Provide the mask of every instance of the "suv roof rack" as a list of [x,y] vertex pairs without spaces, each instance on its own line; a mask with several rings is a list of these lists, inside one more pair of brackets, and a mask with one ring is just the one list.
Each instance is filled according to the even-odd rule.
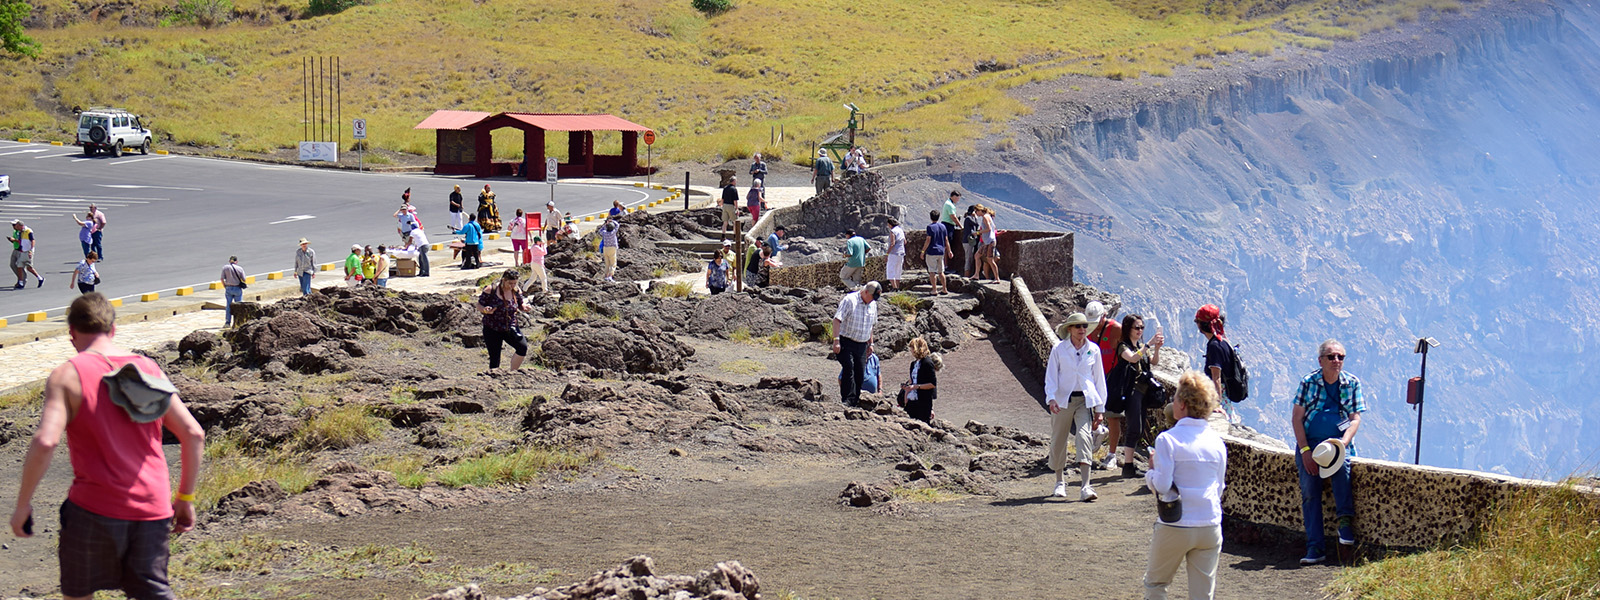
[[125,113],[132,114],[128,110],[112,107],[91,107],[81,112],[96,112],[119,113]]

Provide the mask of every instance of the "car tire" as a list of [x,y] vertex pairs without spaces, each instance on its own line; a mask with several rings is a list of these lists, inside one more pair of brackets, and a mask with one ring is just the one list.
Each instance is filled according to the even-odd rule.
[[123,145],[121,141],[116,141],[111,149],[111,154],[113,158],[117,158],[122,156],[123,152]]
[[91,145],[85,145],[83,148],[83,153],[85,157],[94,157],[96,153],[96,148]]
[[151,148],[151,143],[150,139],[146,138],[140,147],[140,151],[141,155],[149,155]]

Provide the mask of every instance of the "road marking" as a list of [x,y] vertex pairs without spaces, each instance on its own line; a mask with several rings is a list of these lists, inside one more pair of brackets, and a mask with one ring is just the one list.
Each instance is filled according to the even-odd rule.
[[57,201],[86,202],[90,200],[133,201],[155,201],[170,200],[170,198],[162,197],[143,197],[101,196],[82,195],[73,197],[58,197],[50,194],[19,192],[13,195],[24,196],[42,197]]
[[95,184],[101,187],[123,189],[158,189],[188,191],[205,191],[201,188],[179,187],[142,185],[122,184]]
[[287,219],[268,223],[272,225],[287,223],[304,220],[313,219],[317,217],[310,215],[296,215],[285,218]]
[[41,205],[21,204],[15,204],[13,205],[5,205],[11,208],[30,208],[34,209],[43,208],[45,207]]
[[71,152],[62,154],[48,155],[33,157],[35,159],[40,159],[55,158],[67,156],[73,156],[80,155],[82,152]]
[[35,149],[27,149],[1,153],[0,156],[5,156],[17,154],[33,153],[46,152],[50,150],[50,148],[39,148]]
[[134,163],[153,160],[163,160],[171,157],[169,156],[153,156],[151,157],[141,158],[130,160],[120,160],[110,164],[117,165]]

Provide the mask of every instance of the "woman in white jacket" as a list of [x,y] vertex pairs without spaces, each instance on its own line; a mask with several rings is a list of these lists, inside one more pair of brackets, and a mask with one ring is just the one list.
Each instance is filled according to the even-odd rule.
[[1190,370],[1181,375],[1172,410],[1179,423],[1158,436],[1146,478],[1147,485],[1162,500],[1171,500],[1174,487],[1181,506],[1181,516],[1169,523],[1159,518],[1155,525],[1144,583],[1144,599],[1165,600],[1167,587],[1181,562],[1187,561],[1188,591],[1190,600],[1213,599],[1222,540],[1220,503],[1226,475],[1227,450],[1220,436],[1208,428],[1206,419],[1216,408],[1215,384],[1198,372]]

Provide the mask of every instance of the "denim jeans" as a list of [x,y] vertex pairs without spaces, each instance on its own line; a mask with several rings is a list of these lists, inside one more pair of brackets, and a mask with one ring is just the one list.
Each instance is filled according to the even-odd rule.
[[225,286],[225,326],[231,326],[233,318],[231,311],[232,305],[237,302],[242,302],[244,288],[237,286]]
[[430,274],[430,269],[428,255],[428,250],[426,246],[423,246],[419,249],[417,262],[419,267],[418,272],[418,276],[423,277],[428,277]]
[[86,257],[92,250],[92,246],[90,242],[82,242],[80,239],[80,243],[82,247],[82,254]]
[[104,260],[105,257],[102,244],[103,232],[99,231],[91,232],[91,237],[92,241],[90,249],[91,250],[96,253],[100,260]]
[[298,277],[302,294],[303,295],[309,295],[311,288],[311,284],[313,276],[313,272],[308,272],[299,273]]
[[[1308,550],[1319,552],[1325,552],[1324,526],[1322,501],[1324,485],[1324,479],[1314,473],[1307,472],[1301,459],[1297,454],[1295,461],[1297,468],[1302,499],[1302,507]],[[1350,478],[1351,468],[1348,458],[1339,470],[1326,480],[1331,483],[1337,517],[1354,517],[1354,502]]]

